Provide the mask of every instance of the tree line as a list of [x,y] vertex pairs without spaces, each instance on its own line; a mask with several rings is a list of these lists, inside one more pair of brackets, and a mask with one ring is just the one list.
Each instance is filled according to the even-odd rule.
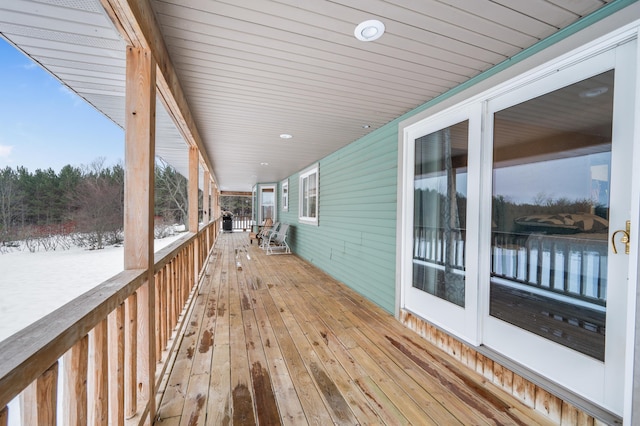
[[[90,164],[78,167],[66,165],[57,173],[52,169],[30,171],[24,167],[0,169],[0,246],[12,245],[17,241],[25,241],[30,249],[35,245],[51,245],[54,249],[60,245],[70,244],[69,238],[73,238],[72,243],[90,248],[102,248],[106,245],[122,242],[124,203],[124,168],[120,163],[107,168],[104,158],[99,158]],[[155,212],[157,224],[184,224],[188,215],[188,180],[167,164],[158,159],[155,170]]]

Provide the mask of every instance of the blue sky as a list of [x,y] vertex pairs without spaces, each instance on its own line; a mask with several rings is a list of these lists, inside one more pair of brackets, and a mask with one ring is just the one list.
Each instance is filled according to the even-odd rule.
[[88,165],[99,157],[106,158],[105,165],[110,166],[124,159],[124,133],[122,129],[104,116],[7,42],[0,36],[0,168],[23,166],[30,171],[51,168],[57,172],[67,164],[74,166]]

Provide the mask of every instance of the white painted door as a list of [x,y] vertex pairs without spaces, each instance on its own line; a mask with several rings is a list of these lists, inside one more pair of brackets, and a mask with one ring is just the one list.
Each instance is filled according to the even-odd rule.
[[462,107],[430,119],[406,130],[404,153],[405,180],[403,184],[409,196],[405,197],[406,203],[402,222],[405,227],[403,234],[412,237],[404,239],[402,273],[402,307],[471,343],[477,343],[477,293],[478,283],[477,262],[467,261],[477,250],[478,232],[466,232],[478,228],[478,210],[480,143],[481,128],[480,123],[481,112],[479,103],[476,107]]
[[[614,254],[611,239],[615,231],[625,229],[625,221],[630,218],[631,159],[633,138],[636,45],[633,41],[560,69],[551,70],[533,81],[487,101],[484,133],[487,144],[483,154],[482,221],[484,225],[478,256],[480,267],[480,316],[482,343],[547,378],[618,414],[623,414],[623,397],[626,299],[629,257],[621,240],[622,232],[616,234],[618,254]],[[638,224],[631,224],[631,238],[636,238]]]

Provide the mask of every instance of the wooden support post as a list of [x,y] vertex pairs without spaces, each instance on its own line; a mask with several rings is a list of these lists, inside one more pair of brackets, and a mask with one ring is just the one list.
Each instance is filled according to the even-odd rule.
[[[209,170],[205,170],[204,173],[203,203],[203,222],[205,227],[209,224],[211,216],[211,197],[210,199],[211,184],[210,186],[211,180]],[[207,251],[209,248],[211,243],[208,230],[207,231],[204,239],[204,243]]]
[[[191,147],[189,151],[189,171],[188,194],[188,200],[189,206],[188,210],[189,220],[189,231],[196,233],[198,232],[198,207],[199,163],[199,154],[196,147]],[[199,257],[195,256],[192,258],[193,262],[193,268],[196,278],[199,270],[198,259]],[[195,251],[198,252],[199,246],[198,238],[194,239]],[[195,283],[195,281],[190,281],[187,286],[189,290]]]
[[107,320],[104,320],[97,324],[90,334],[90,346],[92,349],[92,391],[90,395],[89,402],[90,407],[89,412],[89,424],[107,426],[108,424],[108,382],[109,378],[108,371],[108,341]]
[[210,221],[210,186],[211,188],[210,174],[206,169],[204,172],[204,177],[203,200],[203,222],[206,226]]
[[55,426],[57,414],[57,396],[58,362],[56,362],[21,393],[21,404],[22,426]]
[[63,359],[64,371],[64,424],[73,426],[86,424],[87,414],[87,384],[88,362],[88,337],[86,336],[81,339],[65,354]]
[[4,408],[0,409],[0,426],[7,426],[8,424],[8,408],[5,406]]
[[125,332],[124,328],[125,320],[125,316],[124,305],[122,304],[115,309],[108,317],[109,361],[109,421],[112,426],[124,426],[125,415],[124,406],[124,363],[125,357],[124,352]]
[[147,403],[149,419],[153,419],[155,415],[155,375],[156,359],[154,334],[155,330],[154,300],[153,245],[154,177],[155,143],[156,64],[150,52],[138,47],[128,46],[127,51],[125,137],[125,204],[124,235],[125,269],[147,269],[147,281],[137,291],[138,312],[137,310],[137,379],[138,399]]

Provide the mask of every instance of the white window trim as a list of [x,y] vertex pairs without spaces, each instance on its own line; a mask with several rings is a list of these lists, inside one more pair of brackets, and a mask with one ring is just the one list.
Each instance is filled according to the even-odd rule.
[[[299,173],[299,188],[298,219],[299,223],[314,225],[318,226],[319,206],[319,162]],[[303,190],[303,180],[313,174],[316,174],[316,196],[315,213],[315,217],[302,216],[303,208],[304,197]]]
[[[288,179],[285,179],[281,184],[281,189],[282,207],[282,211],[288,211],[289,209],[289,183]],[[285,192],[286,189],[286,194]]]

